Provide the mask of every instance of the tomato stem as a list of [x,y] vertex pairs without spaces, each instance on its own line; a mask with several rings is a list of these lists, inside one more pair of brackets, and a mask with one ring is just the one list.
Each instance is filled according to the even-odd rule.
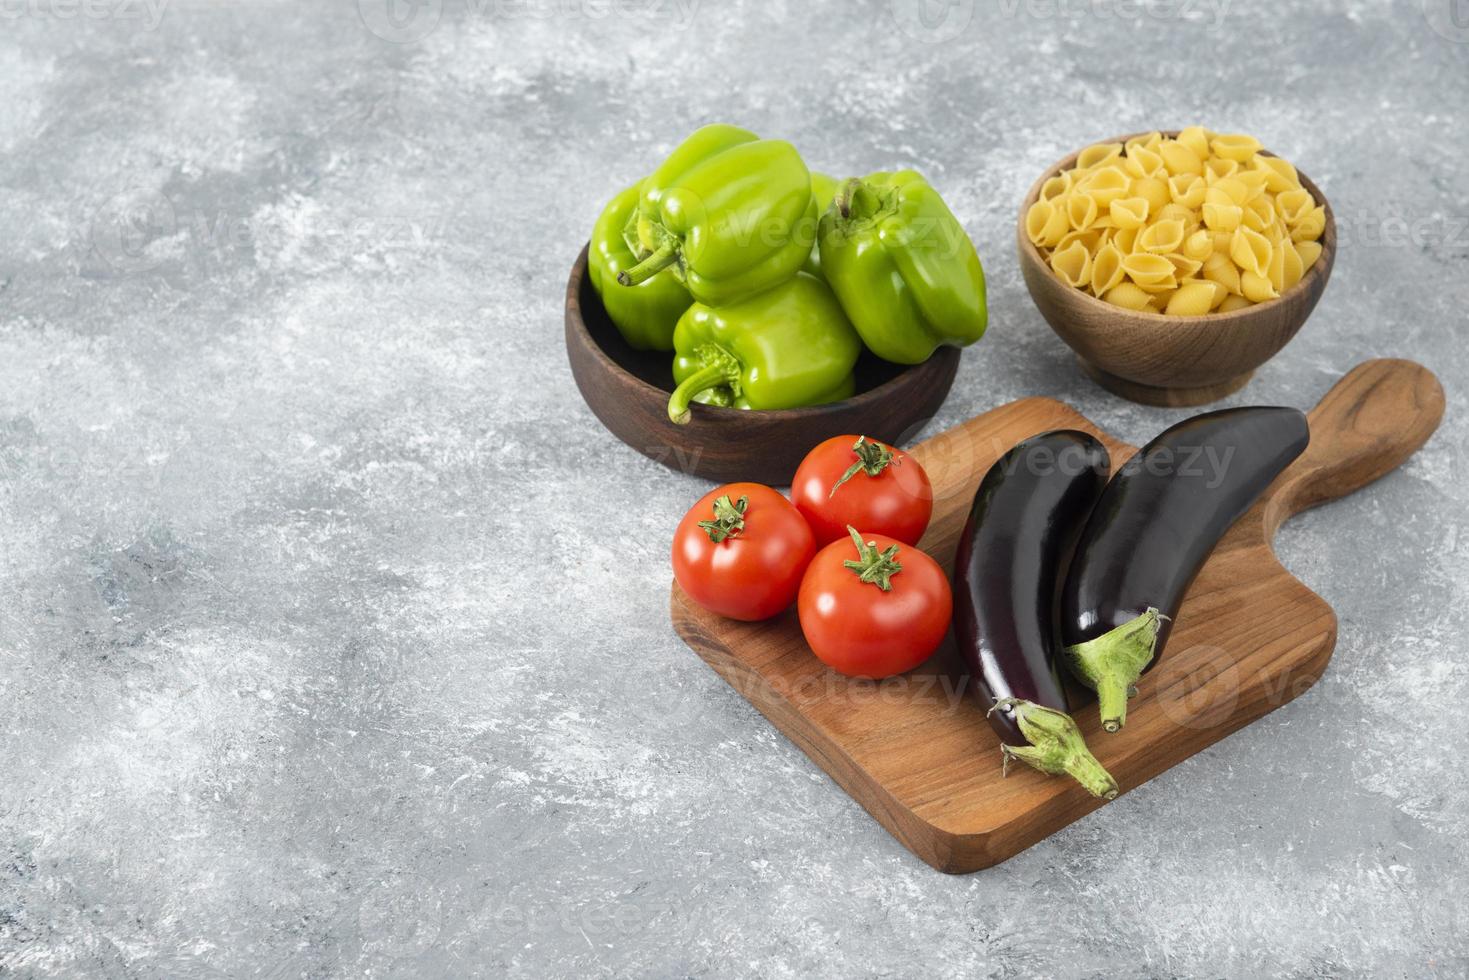
[[840,487],[859,472],[865,472],[868,477],[877,477],[890,465],[896,465],[900,462],[889,448],[875,441],[868,442],[865,436],[860,436],[852,448],[858,458],[832,487],[829,496],[829,500]]
[[732,503],[728,494],[717,497],[713,504],[714,520],[699,521],[697,526],[706,532],[713,543],[718,544],[744,530],[744,515],[748,506],[748,496],[742,496],[737,503]]
[[891,591],[891,576],[901,571],[903,566],[895,559],[900,549],[895,543],[879,553],[875,542],[864,542],[858,531],[848,524],[849,535],[857,546],[859,560],[847,560],[843,562],[844,567],[858,573],[859,579],[864,583],[873,584],[885,592]]

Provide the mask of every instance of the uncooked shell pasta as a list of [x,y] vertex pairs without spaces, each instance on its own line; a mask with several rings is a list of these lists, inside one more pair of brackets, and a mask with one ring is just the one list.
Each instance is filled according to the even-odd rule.
[[1061,280],[1122,308],[1181,316],[1226,312],[1273,300],[1298,283],[1321,255],[1326,210],[1302,184],[1295,168],[1283,159],[1265,154],[1258,140],[1243,134],[1217,134],[1195,125],[1168,139],[1156,132],[1118,143],[1092,145],[1079,153],[1075,167],[1047,179],[1025,218],[1026,234]]

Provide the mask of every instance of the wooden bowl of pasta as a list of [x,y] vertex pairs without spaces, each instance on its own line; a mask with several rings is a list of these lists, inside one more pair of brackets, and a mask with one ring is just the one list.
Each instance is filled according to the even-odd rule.
[[[1143,299],[1126,274],[1116,281],[1118,256],[1104,253],[1106,248],[1129,247],[1121,262],[1149,270],[1157,255],[1145,255],[1138,242],[1167,238],[1145,224],[1123,243],[1119,228],[1093,236],[1089,226],[1075,230],[1095,213],[1091,202],[1071,199],[1093,192],[1100,181],[1078,183],[1075,194],[1069,189],[1083,154],[1099,157],[1113,143],[1128,149],[1105,160],[1112,169],[1153,134],[1134,134],[1094,144],[1057,162],[1034,183],[1021,208],[1017,231],[1020,266],[1031,296],[1049,325],[1076,353],[1084,370],[1107,390],[1143,404],[1190,407],[1211,402],[1243,388],[1257,368],[1282,349],[1304,325],[1324,290],[1333,266],[1337,240],[1335,220],[1326,198],[1308,177],[1261,148],[1254,155],[1276,163],[1250,162],[1249,167],[1290,176],[1270,176],[1294,193],[1304,225],[1317,234],[1311,242],[1292,243],[1283,221],[1266,234],[1286,234],[1273,242],[1271,251],[1252,256],[1246,241],[1243,259],[1275,263],[1275,289],[1268,282],[1270,271],[1260,266],[1260,277],[1242,274],[1256,301],[1248,301],[1241,291],[1239,266],[1231,259],[1234,280],[1212,252],[1200,262],[1184,254],[1190,242],[1211,249],[1231,232],[1211,231],[1205,223],[1188,228],[1177,252],[1163,256],[1176,265],[1174,284],[1161,275],[1147,306],[1138,310],[1119,304]],[[1077,218],[1057,241],[1062,208]],[[1171,143],[1188,130],[1161,133]],[[1185,188],[1173,201],[1187,200],[1195,189]],[[1127,220],[1126,198],[1116,215]],[[1160,297],[1176,311],[1161,312]],[[1099,276],[1088,282],[1094,263]],[[1209,161],[1201,178],[1215,165]]]

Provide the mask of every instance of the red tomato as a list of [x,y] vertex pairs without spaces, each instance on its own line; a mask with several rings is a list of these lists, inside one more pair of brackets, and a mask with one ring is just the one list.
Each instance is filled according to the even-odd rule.
[[860,437],[847,435],[831,438],[817,445],[803,460],[791,484],[791,498],[811,527],[819,546],[847,537],[847,526],[861,528],[864,534],[883,534],[910,545],[918,542],[930,522],[933,498],[932,486],[922,466],[900,450]]
[[[953,601],[947,576],[928,554],[883,535],[864,534],[861,550],[851,537],[826,545],[812,561],[801,584],[798,602],[799,621],[808,643],[820,660],[845,675],[878,679],[905,672],[921,664],[937,649],[949,628]],[[845,564],[863,562],[872,581],[863,581],[863,573]],[[886,579],[891,589],[885,592],[879,584]],[[893,561],[902,569],[890,571]]]
[[679,523],[673,542],[672,561],[675,578],[684,591],[700,605],[724,616],[749,621],[768,619],[789,607],[796,597],[805,570],[815,553],[815,541],[803,517],[785,497],[769,487],[751,482],[721,486],[702,497]]

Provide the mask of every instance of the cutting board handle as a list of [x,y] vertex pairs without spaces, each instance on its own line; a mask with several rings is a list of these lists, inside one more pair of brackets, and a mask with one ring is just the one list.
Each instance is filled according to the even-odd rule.
[[1445,408],[1444,390],[1433,373],[1415,361],[1379,358],[1359,365],[1342,378],[1308,414],[1311,436],[1310,446],[1267,493],[1274,503],[1272,528],[1291,515],[1358,490],[1398,467],[1424,444],[1440,424]]

